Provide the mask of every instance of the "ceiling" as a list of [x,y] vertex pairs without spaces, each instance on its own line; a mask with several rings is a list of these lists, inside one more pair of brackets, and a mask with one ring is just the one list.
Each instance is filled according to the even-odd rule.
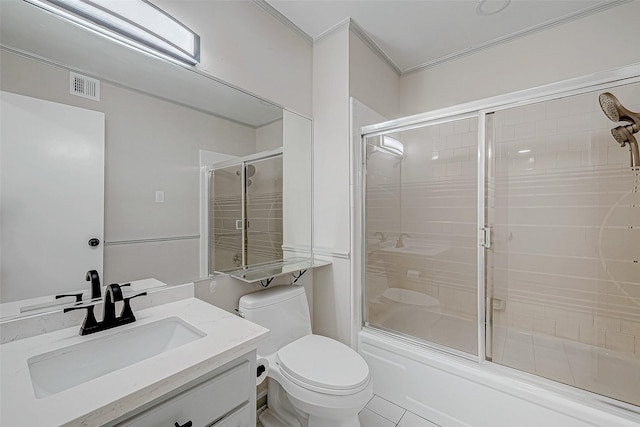
[[625,3],[619,0],[565,0],[561,1],[541,0],[484,0],[484,8],[488,11],[496,10],[508,2],[508,6],[498,13],[487,16],[475,12],[480,0],[266,0],[271,6],[314,40],[319,38],[350,18],[398,72],[402,74],[422,68],[539,30]]

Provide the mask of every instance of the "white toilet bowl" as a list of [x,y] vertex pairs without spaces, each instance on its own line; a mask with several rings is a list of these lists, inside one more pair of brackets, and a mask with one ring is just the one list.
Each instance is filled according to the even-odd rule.
[[[258,348],[259,357],[264,357],[269,361],[267,404],[269,409],[260,415],[260,420],[264,427],[360,427],[358,415],[373,395],[368,365],[361,356],[349,347],[335,340],[310,333],[310,322],[304,287],[283,286],[242,297],[239,310],[249,320],[271,329],[270,343]],[[272,350],[265,355],[264,350]]]

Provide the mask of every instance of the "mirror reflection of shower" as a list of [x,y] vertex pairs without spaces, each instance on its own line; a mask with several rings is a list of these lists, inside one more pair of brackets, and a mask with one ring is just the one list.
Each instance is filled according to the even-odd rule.
[[608,92],[605,92],[599,95],[599,103],[605,115],[613,122],[624,122],[629,123],[612,129],[611,132],[615,140],[619,143],[621,147],[625,147],[628,143],[630,152],[630,164],[632,168],[636,168],[640,167],[640,156],[637,139],[632,135],[640,131],[640,113],[633,112],[625,108],[614,95]]
[[[250,164],[246,166],[246,168],[247,186],[247,187],[251,186],[252,182],[250,178],[254,176],[256,171],[256,169],[254,165]],[[237,176],[241,176],[242,172],[239,170],[235,172]]]

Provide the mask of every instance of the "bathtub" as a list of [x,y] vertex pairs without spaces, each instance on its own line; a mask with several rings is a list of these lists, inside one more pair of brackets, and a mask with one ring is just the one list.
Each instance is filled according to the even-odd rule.
[[[479,363],[422,346],[416,345],[374,328],[364,327],[358,334],[358,350],[370,366],[374,389],[374,393],[442,426],[491,427],[575,427],[582,426],[617,427],[638,427],[640,423],[640,408],[607,399],[564,385],[488,362]],[[604,350],[597,358],[606,357]]]
[[438,299],[423,293],[401,288],[387,288],[370,306],[376,306],[371,318],[371,324],[389,331],[399,331],[411,338],[413,337],[428,342],[436,342],[448,347],[468,353],[477,353],[477,327],[474,320],[457,316],[444,312]]

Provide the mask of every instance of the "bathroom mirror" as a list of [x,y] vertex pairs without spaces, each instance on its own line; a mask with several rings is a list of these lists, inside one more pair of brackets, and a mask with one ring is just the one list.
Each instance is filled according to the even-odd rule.
[[[188,283],[201,277],[200,187],[203,156],[240,157],[283,146],[283,192],[293,195],[283,203],[283,228],[291,230],[291,240],[283,243],[301,252],[311,253],[311,124],[310,120],[217,80],[195,68],[189,68],[121,46],[58,18],[24,1],[0,1],[0,90],[105,113],[104,270],[101,277],[103,283],[123,282],[152,277],[170,285]],[[69,70],[100,80],[100,101],[69,95]],[[32,299],[80,289],[89,290],[84,277],[78,277],[76,282],[62,284],[56,289],[52,283],[40,283],[26,298]],[[10,302],[1,299],[4,283],[0,283],[0,303]]]

